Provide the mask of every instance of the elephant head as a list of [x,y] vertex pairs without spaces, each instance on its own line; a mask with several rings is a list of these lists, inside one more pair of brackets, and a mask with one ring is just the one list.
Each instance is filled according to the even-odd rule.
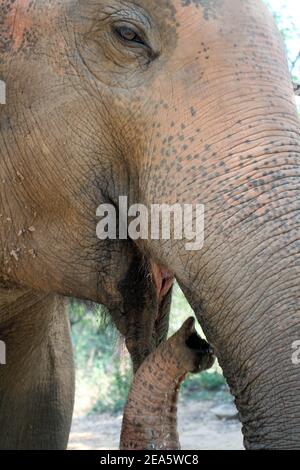
[[[158,274],[156,299],[160,298],[173,275],[177,278],[216,352],[240,411],[246,447],[251,448],[298,448],[300,441],[300,408],[297,397],[300,390],[299,366],[292,362],[292,346],[300,334],[299,305],[300,243],[299,236],[300,210],[299,122],[282,41],[270,14],[260,0],[72,0],[47,2],[43,0],[1,0],[0,79],[7,83],[7,105],[1,108],[0,121],[2,229],[1,278],[11,283],[106,303],[112,310],[123,286],[131,262],[121,254],[129,250],[131,261],[137,251]],[[188,251],[184,239],[98,240],[95,233],[97,206],[110,203],[118,210],[118,197],[127,195],[129,204],[144,204],[149,210],[153,204],[205,204],[205,243],[202,250]],[[107,289],[105,273],[113,278],[113,294]],[[120,279],[119,260],[124,260],[124,269]]]

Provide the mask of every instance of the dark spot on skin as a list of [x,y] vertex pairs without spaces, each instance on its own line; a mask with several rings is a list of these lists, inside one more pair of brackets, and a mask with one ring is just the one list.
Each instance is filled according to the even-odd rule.
[[[29,51],[34,48],[38,38],[36,30],[33,28],[30,15],[34,5],[30,0],[23,0],[19,5],[17,0],[3,0],[0,4],[0,54],[10,53],[12,54],[16,54],[21,51]],[[0,59],[0,63],[4,63],[4,57]]]
[[205,20],[216,19],[217,17],[217,12],[216,14],[218,4],[221,0],[182,0],[182,6],[184,7],[188,6],[193,5],[197,8],[202,7],[203,9],[203,16]]

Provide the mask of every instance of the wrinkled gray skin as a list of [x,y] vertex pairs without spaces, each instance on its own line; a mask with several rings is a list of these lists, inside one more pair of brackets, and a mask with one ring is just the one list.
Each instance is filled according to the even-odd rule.
[[[1,425],[0,442],[0,449],[64,449],[67,445],[73,410],[74,396],[74,367],[66,300],[61,296],[29,289],[5,285],[0,289],[1,297],[0,337],[7,345],[7,365],[0,367],[0,421]],[[168,331],[171,289],[158,305],[155,288],[144,260],[133,250],[134,255],[127,273],[117,285],[123,300],[122,304],[114,306],[109,302],[110,312],[120,332],[124,335],[127,347],[131,356],[135,372],[148,354],[165,339]],[[106,281],[116,282],[118,278],[114,269],[120,268],[120,258],[116,259],[112,256],[110,269],[114,272],[107,272]]]
[[[0,287],[1,300],[0,337],[7,347],[7,365],[0,367],[0,421],[1,425],[0,442],[0,449],[63,449],[67,446],[74,402],[74,367],[66,300],[59,295],[10,285],[6,283]],[[145,358],[165,339],[168,332],[171,293],[171,289],[158,301],[156,288],[149,265],[136,249],[125,246],[117,255],[112,251],[109,266],[105,266],[105,289],[99,292],[99,299],[109,306],[111,315],[120,332],[124,335],[127,348],[131,355],[134,372],[139,367]],[[111,292],[114,287],[118,291],[119,297]],[[128,271],[122,273],[122,268]]]
[[[34,352],[44,363],[33,372],[29,366],[20,369],[18,360],[12,360],[1,382],[7,397],[12,377],[20,376],[19,382],[26,391],[36,383],[44,384],[34,388],[36,396],[16,393],[16,405],[8,420],[5,402],[0,429],[6,428],[8,437],[2,437],[1,447],[63,447],[66,443],[71,414],[72,374],[61,374],[65,366],[69,372],[70,351],[65,347],[59,356],[59,367],[51,357],[51,341],[61,341],[60,334],[53,335],[50,328],[37,328],[39,318],[54,325],[58,312],[41,315],[47,294],[53,303],[55,295],[66,295],[105,303],[120,320],[124,298],[118,287],[130,270],[130,261],[137,253],[159,272],[175,274],[217,354],[240,411],[246,448],[300,448],[300,368],[292,363],[292,343],[300,338],[299,296],[300,292],[300,204],[299,163],[300,149],[299,122],[282,42],[270,14],[259,0],[77,0],[55,1],[2,0],[0,11],[4,18],[0,27],[1,60],[0,78],[8,83],[8,104],[0,110],[1,192],[1,268],[3,309],[14,332],[12,346],[17,357],[22,344],[22,322],[27,322],[33,339],[22,358]],[[184,240],[135,242],[101,242],[95,237],[96,209],[102,201],[117,204],[119,195],[128,195],[130,203],[204,203],[206,220],[205,247],[199,252],[186,252]],[[18,425],[20,412],[25,419],[27,401],[31,403],[40,403],[28,421],[33,436],[26,441]],[[44,429],[50,406],[52,419],[49,433]],[[156,284],[158,304],[162,286],[161,278]],[[21,285],[25,298],[19,297]]]

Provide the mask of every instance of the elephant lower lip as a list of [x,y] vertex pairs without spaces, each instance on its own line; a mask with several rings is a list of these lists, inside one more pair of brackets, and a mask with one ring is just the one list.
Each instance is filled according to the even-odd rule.
[[152,261],[151,262],[151,267],[154,284],[156,288],[157,294],[157,300],[159,305],[170,290],[173,285],[174,281],[174,275],[168,270],[164,267],[159,265]]

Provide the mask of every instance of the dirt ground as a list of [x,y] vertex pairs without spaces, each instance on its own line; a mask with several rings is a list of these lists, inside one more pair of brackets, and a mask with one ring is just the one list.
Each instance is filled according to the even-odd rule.
[[[236,450],[243,449],[241,429],[240,423],[236,420],[221,420],[217,418],[213,411],[217,403],[210,401],[191,401],[185,404],[180,403],[178,416],[179,424],[179,432],[182,449],[187,450]],[[118,449],[121,423],[122,416],[111,416],[106,414],[98,415],[83,415],[79,413],[75,413],[69,443],[69,449],[74,450],[109,450]]]

